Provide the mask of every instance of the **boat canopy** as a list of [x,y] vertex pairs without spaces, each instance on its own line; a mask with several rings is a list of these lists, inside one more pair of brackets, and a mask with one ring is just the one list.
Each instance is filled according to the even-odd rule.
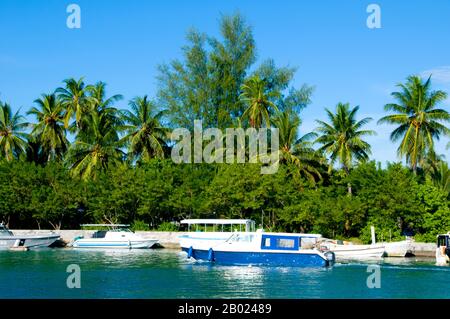
[[235,225],[240,225],[238,230],[242,231],[242,225],[245,225],[245,231],[247,232],[254,231],[255,227],[255,222],[250,219],[185,219],[180,222],[180,224],[187,224],[189,230],[191,225],[196,225],[197,229],[199,225],[203,225],[205,227],[205,231],[207,231],[207,225],[213,225],[213,231],[215,231],[215,225],[222,225],[222,231],[224,231],[224,225],[231,225],[232,228],[234,224]]
[[84,227],[109,227],[113,228],[126,227],[130,227],[130,225],[128,224],[82,224],[79,226]]
[[186,219],[179,222],[182,224],[190,224],[190,225],[194,224],[198,224],[202,225],[207,224],[219,224],[223,225],[236,224],[240,224],[244,225],[248,223],[252,223],[253,221],[249,219]]

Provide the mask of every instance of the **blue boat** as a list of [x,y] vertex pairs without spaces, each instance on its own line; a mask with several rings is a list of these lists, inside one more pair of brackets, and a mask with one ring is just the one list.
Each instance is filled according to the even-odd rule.
[[307,267],[314,266],[324,267],[333,265],[335,261],[335,256],[333,252],[327,251],[320,251],[314,244],[321,235],[311,234],[266,233],[260,230],[255,232],[239,233],[232,234],[230,238],[223,242],[207,249],[204,247],[199,248],[194,246],[186,247],[182,247],[182,250],[186,252],[189,258],[193,258],[197,260],[204,260],[221,264],[240,265],[260,265],[283,266],[303,266]]

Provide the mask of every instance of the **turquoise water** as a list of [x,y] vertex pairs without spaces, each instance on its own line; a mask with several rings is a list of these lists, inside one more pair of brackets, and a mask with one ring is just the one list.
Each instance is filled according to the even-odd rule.
[[[435,266],[432,259],[398,258],[366,263],[358,262],[337,263],[333,268],[303,268],[224,266],[188,260],[185,254],[175,250],[158,249],[154,250],[108,251],[90,251],[66,249],[45,249],[24,252],[0,251],[0,298],[450,298],[450,267],[442,266]],[[68,289],[65,282],[70,274],[65,271],[69,264],[78,264],[81,270],[81,288]],[[380,288],[368,289],[367,278],[371,273],[367,272],[367,265],[380,264]]]

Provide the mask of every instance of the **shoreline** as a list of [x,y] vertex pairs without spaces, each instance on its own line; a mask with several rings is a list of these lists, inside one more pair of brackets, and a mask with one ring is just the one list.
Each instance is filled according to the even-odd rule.
[[[61,230],[57,231],[51,230],[38,230],[16,229],[18,230],[10,229],[16,235],[20,235],[45,234],[53,231],[61,236],[58,246],[63,247],[72,241],[75,237],[79,236],[90,237],[96,230]],[[178,232],[156,231],[136,231],[136,234],[138,234],[145,238],[152,238],[158,240],[158,248],[175,249],[180,249],[178,238],[178,236],[187,234],[187,232]],[[412,244],[415,257],[434,257],[435,255],[436,244],[434,243],[413,242]],[[389,257],[396,257],[394,256],[386,256]]]

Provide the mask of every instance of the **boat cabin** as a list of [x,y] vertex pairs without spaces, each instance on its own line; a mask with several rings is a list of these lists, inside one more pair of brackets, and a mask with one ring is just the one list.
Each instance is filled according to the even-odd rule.
[[239,233],[235,234],[226,241],[236,243],[250,243],[256,240],[260,240],[260,250],[276,250],[297,251],[300,249],[311,249],[315,247],[321,237],[321,234],[299,234],[277,233],[264,233],[260,231],[251,234]]
[[128,224],[82,224],[81,227],[96,227],[107,228],[107,230],[98,230],[93,233],[91,238],[105,238],[108,232],[119,232],[134,233],[133,231],[129,229],[130,225]]
[[187,231],[204,232],[232,232],[236,231],[241,232],[255,232],[255,221],[248,219],[187,219],[180,222],[181,225],[187,225]]

